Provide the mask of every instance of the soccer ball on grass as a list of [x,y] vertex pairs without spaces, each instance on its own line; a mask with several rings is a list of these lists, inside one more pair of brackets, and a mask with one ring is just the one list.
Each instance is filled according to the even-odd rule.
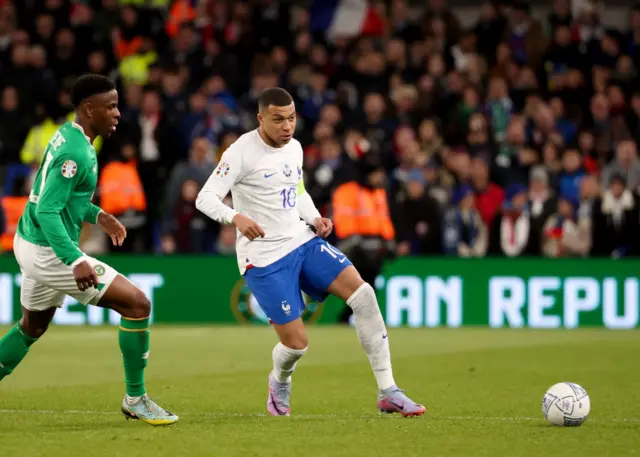
[[580,386],[574,383],[562,382],[554,385],[548,389],[544,396],[542,403],[542,411],[544,416],[551,424],[561,426],[578,426],[586,420],[590,411],[590,399],[586,391]]

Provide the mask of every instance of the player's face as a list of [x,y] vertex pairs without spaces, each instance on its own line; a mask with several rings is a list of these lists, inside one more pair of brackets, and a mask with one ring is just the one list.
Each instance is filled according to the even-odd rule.
[[296,112],[294,102],[287,106],[278,106],[270,105],[262,112],[258,114],[258,119],[266,135],[279,147],[286,145],[292,139],[296,126]]
[[92,114],[92,118],[93,128],[96,133],[104,138],[111,136],[115,131],[120,117],[120,113],[118,107],[118,94],[116,90],[111,91],[103,94],[96,95],[92,105],[93,109]]

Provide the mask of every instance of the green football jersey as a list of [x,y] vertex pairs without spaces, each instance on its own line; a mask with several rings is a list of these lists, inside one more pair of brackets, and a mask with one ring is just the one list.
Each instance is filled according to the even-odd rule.
[[78,246],[83,222],[96,223],[100,208],[91,202],[97,183],[98,176],[96,152],[81,127],[74,123],[66,123],[58,129],[49,142],[32,188],[26,208],[18,224],[17,233],[24,239],[36,245],[51,247],[59,259],[66,265],[71,265],[83,255]]

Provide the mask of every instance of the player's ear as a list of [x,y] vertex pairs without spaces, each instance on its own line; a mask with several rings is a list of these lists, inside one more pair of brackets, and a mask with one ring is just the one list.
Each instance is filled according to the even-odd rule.
[[261,112],[258,112],[257,114],[257,118],[260,124],[261,123],[263,122],[263,117]]

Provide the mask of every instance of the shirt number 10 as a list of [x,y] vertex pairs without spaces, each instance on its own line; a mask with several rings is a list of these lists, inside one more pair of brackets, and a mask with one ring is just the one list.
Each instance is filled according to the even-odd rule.
[[287,189],[283,189],[280,193],[282,197],[282,202],[283,208],[292,208],[296,206],[297,191],[296,187],[291,187]]

